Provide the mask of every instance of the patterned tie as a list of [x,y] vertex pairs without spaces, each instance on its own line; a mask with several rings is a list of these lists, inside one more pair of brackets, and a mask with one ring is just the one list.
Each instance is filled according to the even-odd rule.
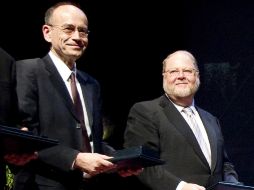
[[199,127],[194,115],[193,110],[189,107],[187,107],[182,110],[187,116],[190,122],[191,126],[190,126],[196,138],[203,153],[206,158],[208,163],[209,163],[209,166],[211,166],[211,154],[210,149],[209,149],[207,144],[202,134],[200,127]]
[[84,115],[82,105],[79,94],[77,89],[76,82],[75,74],[72,72],[70,79],[71,87],[71,91],[73,99],[73,100],[75,111],[79,119],[82,131],[83,139],[84,143],[83,144],[83,151],[87,152],[91,152],[91,147],[88,135],[86,129],[85,123],[84,120]]

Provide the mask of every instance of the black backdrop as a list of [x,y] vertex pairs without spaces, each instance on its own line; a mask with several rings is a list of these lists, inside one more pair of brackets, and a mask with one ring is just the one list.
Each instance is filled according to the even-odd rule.
[[[146,1],[123,0],[119,1],[82,0],[78,1],[87,14],[89,21],[89,28],[92,32],[89,36],[89,46],[83,57],[78,62],[78,67],[94,76],[101,83],[105,114],[109,121],[110,127],[114,127],[113,132],[107,140],[118,149],[122,147],[122,136],[129,108],[135,102],[155,98],[162,94],[161,63],[168,53],[178,49],[186,49],[192,52],[198,60],[201,72],[201,88],[196,98],[198,104],[220,118],[228,152],[240,175],[240,180],[249,185],[254,185],[253,172],[254,174],[254,150],[252,145],[254,132],[253,102],[254,72],[254,42],[254,2],[243,0],[226,0],[216,1],[210,0],[204,1],[200,0]],[[18,60],[28,58],[44,56],[48,50],[48,46],[42,36],[41,27],[45,10],[57,1],[52,0],[20,1],[14,2],[10,0],[1,2],[0,11],[1,29],[0,45]]]

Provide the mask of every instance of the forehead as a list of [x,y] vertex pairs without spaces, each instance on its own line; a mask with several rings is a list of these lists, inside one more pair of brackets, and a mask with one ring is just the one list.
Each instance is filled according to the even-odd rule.
[[55,9],[53,13],[52,20],[54,23],[55,24],[61,25],[67,23],[65,24],[83,25],[88,25],[88,21],[86,16],[84,12],[78,8],[72,5],[64,5]]
[[166,59],[166,63],[165,67],[168,68],[195,68],[194,64],[194,60],[193,59],[190,55],[183,53],[175,53],[177,54],[172,54],[171,56]]

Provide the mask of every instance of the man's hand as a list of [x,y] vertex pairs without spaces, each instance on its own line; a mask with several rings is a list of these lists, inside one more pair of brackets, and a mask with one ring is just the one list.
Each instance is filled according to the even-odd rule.
[[183,186],[182,190],[205,190],[205,187],[195,184],[191,183],[187,183]]
[[109,161],[107,160],[111,158],[113,158],[108,156],[96,153],[79,153],[75,159],[74,168],[77,168],[86,173],[92,176],[109,171],[117,167],[116,166],[116,165]]

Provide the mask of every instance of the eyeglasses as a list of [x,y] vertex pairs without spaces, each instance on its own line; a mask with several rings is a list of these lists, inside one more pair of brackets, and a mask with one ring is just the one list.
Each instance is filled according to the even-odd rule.
[[[71,24],[61,26],[48,24],[49,26],[54,27],[59,29],[64,33],[67,35],[69,35],[69,36],[74,34],[76,30],[76,27],[73,25],[69,25]],[[86,28],[80,27],[77,27],[77,31],[78,31],[80,37],[85,38],[89,36],[87,35],[91,32]]]
[[171,77],[175,77],[180,76],[178,75],[182,72],[184,75],[184,76],[188,77],[193,76],[196,72],[200,72],[198,70],[191,68],[186,68],[181,70],[177,69],[170,69],[163,72],[164,73],[168,73]]

